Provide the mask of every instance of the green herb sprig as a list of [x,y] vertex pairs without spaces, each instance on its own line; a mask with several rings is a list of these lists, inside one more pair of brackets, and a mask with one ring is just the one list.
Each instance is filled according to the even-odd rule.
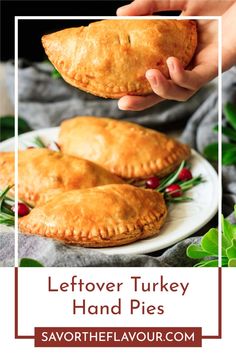
[[[218,229],[212,227],[202,238],[200,244],[193,244],[189,245],[186,251],[187,256],[190,258],[199,260],[200,261],[193,266],[196,267],[218,267]],[[222,216],[222,257],[221,261],[223,267],[236,267],[236,224],[231,223]],[[236,217],[236,204],[234,212]]]
[[[15,202],[13,198],[9,196],[8,197],[9,192],[13,186],[9,186],[4,189],[4,190],[0,192],[0,224],[8,226],[14,226],[15,222],[15,217],[14,213],[11,209]],[[29,258],[21,258],[19,266],[22,267],[43,267],[43,264],[36,260]]]
[[46,148],[47,148],[51,150],[58,151],[60,151],[60,147],[58,145],[55,141],[51,141],[48,145],[45,144],[42,139],[38,136],[36,136],[32,141],[24,145],[29,148],[29,147]]
[[[15,185],[11,185],[6,187],[3,191],[0,191],[0,224],[8,226],[14,226],[15,224],[15,214],[12,208],[15,204],[15,200],[11,194],[10,196],[10,191],[14,186]],[[19,202],[24,203],[31,210],[33,206],[28,203],[19,199]]]
[[39,136],[34,137],[32,140],[31,140],[27,142],[23,142],[23,143],[26,149],[27,148],[45,148],[47,147],[45,143],[43,141]]
[[170,175],[164,179],[162,180],[160,185],[156,190],[160,192],[164,192],[164,194],[165,199],[169,202],[176,203],[183,202],[187,202],[192,200],[192,198],[184,196],[178,197],[172,197],[169,192],[168,194],[163,191],[167,188],[165,187],[167,187],[174,183],[178,181],[178,184],[181,188],[182,192],[185,192],[190,189],[204,182],[204,178],[200,175],[191,179],[187,181],[179,181],[178,178],[180,171],[182,170],[186,163],[187,162],[183,161],[182,162],[177,170]]
[[15,222],[15,218],[14,213],[11,209],[14,204],[14,199],[8,196],[8,193],[13,186],[9,186],[4,189],[4,190],[0,192],[0,224],[2,224],[8,226],[14,226]]
[[41,148],[45,148],[46,146],[42,140],[39,136],[36,136],[32,141],[33,146],[35,146]]
[[[178,168],[172,173],[168,176],[162,179],[160,184],[155,190],[164,194],[164,196],[167,202],[171,203],[175,203],[188,202],[192,200],[192,198],[186,196],[174,197],[171,196],[171,193],[166,193],[165,190],[167,187],[177,182],[180,187],[181,187],[181,191],[185,193],[185,192],[202,183],[205,182],[205,181],[201,175],[198,175],[198,176],[186,181],[180,181],[178,178],[180,172],[186,165],[186,161],[182,161]],[[145,187],[146,183],[145,179],[141,181],[130,180],[129,183],[134,185],[138,187]]]

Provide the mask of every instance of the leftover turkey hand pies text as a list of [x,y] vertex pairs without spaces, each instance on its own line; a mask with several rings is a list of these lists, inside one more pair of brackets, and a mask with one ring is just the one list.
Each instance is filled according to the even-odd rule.
[[152,92],[151,86],[145,77],[147,69],[158,69],[168,78],[168,69],[166,63],[167,58],[171,56],[178,58],[185,68],[188,65],[194,54],[197,43],[197,35],[196,22],[189,20],[130,20],[120,19],[118,20],[108,20],[95,22],[86,27],[68,28],[42,37],[42,43],[49,59],[65,80],[71,85],[98,96],[110,98],[117,98],[127,95],[146,95]]
[[[19,151],[18,160],[19,182],[18,188],[19,198],[29,203],[38,204],[46,201],[60,193],[68,190],[85,188],[108,184],[123,183],[121,179],[99,166],[89,161],[71,156],[47,149],[39,148],[34,148],[21,151]],[[0,188],[2,189],[9,185],[14,184],[14,152],[0,152]]]
[[151,236],[158,233],[166,218],[167,210],[163,196],[157,192],[138,188],[130,185],[123,184],[121,185],[110,185],[80,190],[75,190],[62,193],[44,205],[35,208],[26,216],[19,219],[19,226],[21,231],[30,234],[36,234],[87,247],[103,247],[123,245]]
[[190,155],[190,148],[186,145],[179,142],[159,132],[145,128],[136,124],[107,118],[97,117],[76,117],[62,123],[59,135],[59,144],[63,152],[90,160],[102,166],[113,173],[124,178],[142,179],[154,175],[161,177],[165,176],[174,171],[182,161],[188,159]]

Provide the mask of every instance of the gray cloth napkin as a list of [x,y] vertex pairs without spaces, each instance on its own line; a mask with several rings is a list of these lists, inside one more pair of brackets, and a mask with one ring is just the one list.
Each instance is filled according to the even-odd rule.
[[[156,106],[142,112],[125,112],[118,109],[116,100],[107,100],[93,96],[78,90],[68,85],[61,79],[52,79],[50,74],[52,69],[49,64],[41,63],[29,63],[21,60],[19,71],[19,115],[25,118],[33,129],[58,126],[62,120],[78,115],[92,115],[110,117],[132,121],[167,132],[178,131],[185,126],[181,139],[201,153],[205,145],[217,139],[212,130],[217,121],[217,91],[213,83],[202,89],[187,102],[179,103],[172,101],[165,101]],[[53,240],[31,236],[19,235],[19,258],[28,257],[39,260],[46,266],[79,266],[131,266],[155,266],[164,267],[191,266],[196,262],[186,257],[186,247],[193,242],[200,242],[200,236],[211,227],[217,225],[217,218],[214,219],[193,236],[163,251],[159,251],[149,255],[105,255],[95,250],[68,246]],[[224,211],[228,214],[232,212],[233,206],[236,201],[236,170],[234,166],[223,170],[224,192]],[[3,231],[0,240],[0,261],[3,266],[13,266],[14,252],[14,239],[13,232],[8,229]],[[224,89],[223,102],[230,101],[236,103],[236,77],[234,69],[224,74],[223,83]],[[10,96],[14,99],[14,68],[12,63],[8,63],[7,72],[8,79],[7,83]]]

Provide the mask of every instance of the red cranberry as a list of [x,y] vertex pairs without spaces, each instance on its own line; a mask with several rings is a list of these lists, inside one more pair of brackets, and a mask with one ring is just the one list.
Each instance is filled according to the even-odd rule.
[[182,195],[182,191],[180,186],[177,184],[173,184],[171,185],[167,187],[166,186],[165,192],[171,197],[180,197]]
[[178,179],[182,181],[186,181],[192,179],[192,174],[190,170],[186,168],[183,168],[180,172],[178,176]]
[[158,177],[154,176],[152,177],[150,177],[146,182],[146,188],[154,189],[158,187],[160,185],[160,181]]
[[[18,215],[21,216],[21,217],[26,215],[29,214],[30,210],[28,206],[26,205],[27,204],[21,203],[19,201],[17,211],[18,211]],[[16,212],[16,210],[15,205],[11,208],[14,213]]]

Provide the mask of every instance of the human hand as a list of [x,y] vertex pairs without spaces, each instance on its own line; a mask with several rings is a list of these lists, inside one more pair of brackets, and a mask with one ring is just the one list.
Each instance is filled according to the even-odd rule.
[[[146,76],[153,90],[153,94],[146,96],[124,96],[119,100],[118,105],[120,109],[138,111],[148,108],[160,102],[165,99],[181,101],[186,101],[205,84],[217,76],[218,70],[217,61],[218,55],[218,41],[217,20],[202,20],[198,22],[198,47],[192,65],[192,69],[185,70],[177,58],[171,57],[167,59],[167,63],[170,79],[167,79],[159,70],[151,69],[146,72]],[[211,2],[211,0],[204,1],[186,0],[187,1],[174,0],[170,1],[162,0],[157,1],[149,0],[144,1],[140,0],[136,0],[130,4],[118,9],[117,15],[149,15],[156,11],[171,10],[182,10],[182,15],[190,16],[201,15],[225,15],[225,26],[235,26],[232,22],[236,14],[236,6],[235,1],[217,1]],[[226,69],[232,65],[232,57],[235,61],[235,52],[230,49],[225,50],[223,53],[223,69]],[[232,27],[229,33],[232,33]],[[228,42],[233,43],[230,39]]]
[[151,15],[156,12],[165,11],[181,11],[181,15],[188,16],[220,16],[224,14],[235,2],[235,0],[196,0],[144,0],[135,0],[127,5],[123,6],[117,10],[117,16],[136,16]]

